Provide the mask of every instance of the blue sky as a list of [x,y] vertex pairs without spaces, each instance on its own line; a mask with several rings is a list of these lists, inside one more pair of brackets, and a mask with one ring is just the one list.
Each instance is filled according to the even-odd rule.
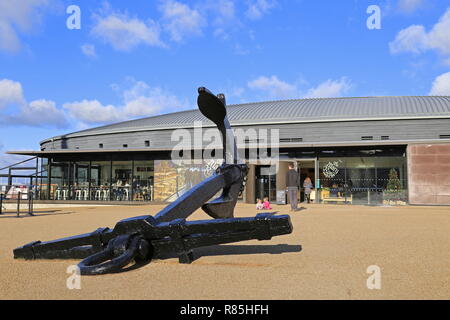
[[[96,1],[92,0],[0,0],[0,154],[0,166],[15,159],[2,153],[7,150],[38,150],[41,139],[108,123],[194,108],[197,87],[206,86],[215,92],[225,92],[229,104],[274,99],[352,96],[407,95],[450,95],[450,2],[439,0],[296,0],[195,0],[191,1],[173,0]],[[69,29],[66,24],[69,15],[66,11],[70,5],[78,5],[81,15],[81,29]],[[381,29],[369,29],[367,7],[377,4],[381,13]]]

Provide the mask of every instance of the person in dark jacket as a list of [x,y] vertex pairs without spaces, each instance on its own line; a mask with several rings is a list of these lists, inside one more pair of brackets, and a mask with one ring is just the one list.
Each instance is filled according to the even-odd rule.
[[294,165],[295,164],[291,163],[289,165],[289,169],[286,175],[286,186],[287,188],[289,201],[291,205],[291,211],[297,211],[298,197],[298,187],[300,183],[298,171],[294,170]]

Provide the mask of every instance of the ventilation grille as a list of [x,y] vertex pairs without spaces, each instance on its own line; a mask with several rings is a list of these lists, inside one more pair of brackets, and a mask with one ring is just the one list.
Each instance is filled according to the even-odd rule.
[[381,140],[388,140],[391,138],[388,136],[381,136]]
[[448,135],[440,135],[439,138],[442,139],[450,139],[450,134],[446,134]]
[[373,136],[363,136],[362,135],[361,140],[373,140]]
[[243,141],[246,143],[257,143],[264,142],[264,139],[251,139],[247,138]]
[[303,142],[303,138],[280,138],[280,140],[279,141],[284,143],[295,142]]

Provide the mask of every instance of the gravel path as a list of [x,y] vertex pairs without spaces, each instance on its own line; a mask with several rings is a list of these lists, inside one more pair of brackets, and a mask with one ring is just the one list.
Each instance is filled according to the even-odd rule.
[[[192,265],[179,265],[177,259],[157,260],[139,269],[112,275],[81,277],[81,290],[70,290],[66,288],[67,267],[79,261],[32,261],[14,260],[11,253],[14,248],[34,240],[44,241],[92,231],[100,227],[113,227],[117,221],[124,218],[146,214],[154,214],[163,206],[57,208],[53,209],[39,209],[35,217],[15,218],[13,214],[0,216],[0,299],[450,299],[449,272],[450,268],[450,207],[377,207],[330,205],[311,205],[304,210],[291,214],[294,230],[292,234],[273,238],[269,241],[251,241],[198,249],[195,255],[200,256]],[[368,277],[367,268],[375,264],[381,268],[381,290],[368,290],[366,283]],[[239,217],[255,215],[254,205],[239,204],[236,213]],[[274,212],[288,213],[288,206],[274,206]],[[199,211],[192,216],[192,220],[207,219],[206,215]]]

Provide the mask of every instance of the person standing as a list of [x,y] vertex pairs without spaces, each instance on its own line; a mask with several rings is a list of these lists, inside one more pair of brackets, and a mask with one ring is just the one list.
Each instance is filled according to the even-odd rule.
[[298,196],[299,176],[298,172],[294,169],[294,165],[295,164],[291,163],[289,165],[289,169],[286,175],[286,185],[288,193],[289,201],[291,205],[291,211],[297,211]]
[[311,180],[309,176],[305,178],[303,185],[304,190],[305,194],[305,198],[306,198],[308,205],[310,202],[310,197],[313,187],[312,181]]

